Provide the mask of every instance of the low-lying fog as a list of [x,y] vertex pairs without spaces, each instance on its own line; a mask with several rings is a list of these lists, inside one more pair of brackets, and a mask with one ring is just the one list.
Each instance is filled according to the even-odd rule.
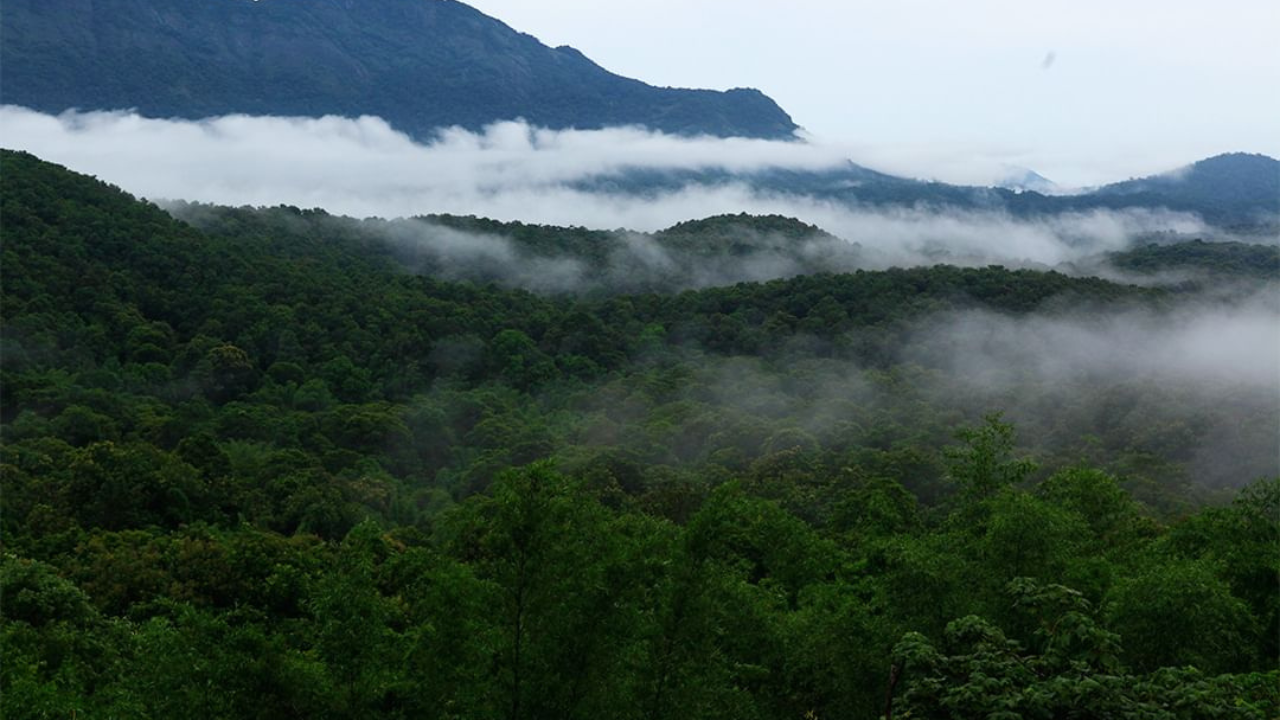
[[[701,357],[678,397],[711,409],[730,408],[727,418],[747,418],[762,424],[764,435],[789,427],[801,428],[826,445],[851,441],[874,445],[872,437],[943,420],[945,425],[976,422],[981,415],[998,411],[1018,429],[1019,445],[1060,464],[1087,461],[1099,446],[1113,457],[1128,451],[1146,459],[1140,473],[1161,484],[1237,487],[1280,471],[1280,296],[1274,290],[1237,303],[1195,302],[1159,311],[1137,307],[1100,313],[1065,308],[1015,317],[980,310],[940,313],[916,322],[898,349],[893,374],[868,369],[855,362],[813,356],[818,340],[799,338],[770,357]],[[1153,458],[1182,464],[1181,469],[1150,463]]]
[[228,116],[201,121],[157,120],[123,112],[66,113],[56,117],[13,106],[1,106],[0,127],[5,144],[95,176],[151,200],[189,200],[229,205],[318,207],[339,215],[389,218],[444,213],[545,224],[652,232],[686,220],[727,213],[778,214],[801,219],[881,255],[872,265],[948,262],[1053,265],[1126,245],[1132,237],[1157,230],[1197,235],[1205,230],[1198,217],[1159,210],[1071,213],[1040,220],[1019,220],[1002,212],[935,208],[858,208],[799,196],[758,192],[741,184],[703,186],[642,197],[587,191],[574,183],[631,169],[752,171],[772,168],[821,171],[847,163],[846,149],[810,143],[668,136],[631,127],[590,131],[548,131],[516,122],[494,123],[483,134],[448,128],[431,144],[417,144],[376,118],[291,118]]

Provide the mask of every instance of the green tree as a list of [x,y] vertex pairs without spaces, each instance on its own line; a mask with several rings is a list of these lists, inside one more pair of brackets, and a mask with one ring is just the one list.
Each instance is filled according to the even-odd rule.
[[1197,669],[1164,669],[1148,675],[1132,675],[1120,664],[1122,637],[1101,627],[1084,597],[1069,588],[1022,579],[1009,583],[1013,609],[1027,616],[1037,628],[1027,645],[1009,639],[1001,629],[982,617],[970,616],[949,623],[939,645],[919,633],[906,633],[894,650],[886,718],[938,718],[1002,720],[1066,717],[1097,720],[1121,717],[1157,720],[1190,720],[1202,718],[1267,718],[1266,707],[1274,708],[1275,691],[1255,684],[1253,678],[1209,677]]
[[1134,576],[1120,580],[1109,594],[1105,609],[1109,627],[1120,634],[1124,642],[1127,657],[1139,670],[1150,671],[1167,666],[1193,666],[1207,673],[1247,670],[1252,664],[1258,629],[1245,603],[1232,594],[1229,586],[1219,578],[1209,561],[1170,560],[1153,562],[1140,569]]
[[209,351],[201,365],[201,372],[205,380],[205,392],[211,400],[221,403],[237,398],[253,389],[258,379],[256,368],[245,351],[233,345],[228,344],[215,347]]
[[388,690],[397,638],[391,626],[397,613],[393,602],[381,594],[375,579],[375,559],[382,541],[380,530],[373,523],[365,522],[352,529],[339,548],[336,565],[320,579],[312,593],[309,607],[314,621],[315,645],[318,655],[325,663],[335,692],[333,712],[341,717],[360,717],[375,712]]
[[986,415],[982,425],[957,431],[956,436],[963,444],[946,451],[950,479],[957,485],[965,501],[971,503],[990,498],[1003,488],[1017,485],[1027,479],[1037,468],[1032,460],[1013,458],[1015,434],[1014,426],[1001,420],[1001,413]]
[[456,551],[474,557],[481,576],[501,588],[498,613],[501,640],[496,658],[501,680],[501,714],[508,718],[592,716],[589,709],[625,707],[626,696],[611,692],[610,673],[617,654],[626,649],[627,605],[620,602],[614,582],[624,581],[628,574],[613,570],[620,564],[619,546],[609,530],[606,510],[544,462],[503,474],[494,485],[491,496],[474,498],[456,519]]

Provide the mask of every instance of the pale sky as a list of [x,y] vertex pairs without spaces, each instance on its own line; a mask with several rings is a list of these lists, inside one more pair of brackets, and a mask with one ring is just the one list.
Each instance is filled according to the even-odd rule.
[[964,182],[971,168],[1005,164],[1029,167],[1063,184],[1087,185],[1160,171],[1217,153],[1238,150],[1280,156],[1280,0],[877,0],[608,0],[472,0],[468,3],[551,46],[570,44],[609,70],[657,85],[715,88],[754,86],[770,95],[819,141],[850,146],[853,159],[886,169]]

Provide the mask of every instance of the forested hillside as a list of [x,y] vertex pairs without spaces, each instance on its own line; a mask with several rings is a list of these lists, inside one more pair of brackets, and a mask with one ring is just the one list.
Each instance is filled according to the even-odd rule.
[[1187,201],[1216,206],[1222,212],[1248,213],[1250,209],[1270,208],[1272,217],[1280,210],[1280,161],[1262,154],[1230,153],[1211,157],[1164,174],[1114,183],[1098,189],[1098,195],[1117,197],[1131,197],[1163,198],[1167,204]]
[[[529,290],[545,295],[569,295],[597,299],[625,294],[665,293],[808,275],[838,274],[893,266],[892,255],[835,236],[818,227],[784,216],[723,215],[683,222],[656,233],[564,227],[435,214],[389,221],[373,217],[362,220],[292,207],[238,208],[171,201],[165,209],[209,235],[229,239],[253,238],[294,252],[324,242],[327,246],[357,248],[366,260],[375,258],[417,275]],[[1214,280],[1225,289],[1239,292],[1241,283],[1254,287],[1280,274],[1280,245],[1179,239],[1175,236],[1157,235],[1128,249],[1078,257],[1057,267],[1033,266],[1079,276],[1104,275],[1172,286],[1175,280],[1206,282]],[[953,252],[938,246],[919,255],[949,257]],[[982,262],[982,256],[958,251],[959,259]]]
[[[430,236],[293,208],[263,210],[186,206],[168,212],[29,154],[0,153],[2,464],[2,708],[5,717],[212,717],[703,718],[892,717],[1273,718],[1278,714],[1280,474],[1274,449],[1280,406],[1266,350],[1240,318],[1275,318],[1275,248],[1197,243],[1137,249],[1106,260],[1118,274],[1181,273],[1174,283],[1131,284],[1049,271],[944,266],[860,271],[855,247],[787,218],[708,218],[648,236],[434,217]],[[672,271],[615,290],[517,281],[497,268],[549,274],[571,260],[582,278],[615,267],[616,249],[642,242],[679,258]],[[779,280],[712,287],[690,265],[794,255],[796,245],[840,250],[844,273],[802,264]],[[1176,339],[1205,326],[1238,357],[1262,357],[1259,365],[1193,357]]]

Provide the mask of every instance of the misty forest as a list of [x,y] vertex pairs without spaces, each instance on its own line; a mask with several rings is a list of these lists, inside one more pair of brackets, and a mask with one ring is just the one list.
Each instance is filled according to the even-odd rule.
[[960,185],[879,173],[797,135],[794,121],[763,92],[662,89],[609,73],[571,47],[553,48],[453,0],[71,1],[61,13],[35,0],[6,0],[3,9],[0,189],[0,716],[7,718],[446,718],[486,720],[657,719],[1274,720],[1280,717],[1280,162],[1261,154],[1225,153],[1169,173],[1066,192],[1030,172],[1019,186]]
[[[1277,402],[1271,357],[1278,248],[1237,242],[1150,244],[1092,259],[1093,274],[997,267],[820,271],[852,260],[821,229],[781,217],[717,216],[646,236],[448,217],[364,222],[288,207],[254,209],[182,204],[164,210],[27,154],[4,154],[4,703],[8,717],[214,717],[876,717],[1272,717],[1276,709],[1277,597]],[[784,263],[806,272],[771,281],[703,286]],[[1214,351],[1253,361],[1253,373],[1215,370]]]

